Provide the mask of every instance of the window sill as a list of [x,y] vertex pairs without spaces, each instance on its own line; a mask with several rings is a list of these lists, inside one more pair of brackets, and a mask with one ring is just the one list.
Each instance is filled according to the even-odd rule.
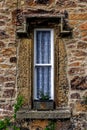
[[18,119],[66,119],[71,117],[71,110],[68,108],[60,108],[56,110],[41,111],[33,110],[23,110],[25,109],[18,111],[17,116]]
[[52,100],[34,100],[33,103],[33,109],[35,110],[39,110],[43,111],[46,110],[44,111],[49,110],[53,110],[54,108],[54,101]]

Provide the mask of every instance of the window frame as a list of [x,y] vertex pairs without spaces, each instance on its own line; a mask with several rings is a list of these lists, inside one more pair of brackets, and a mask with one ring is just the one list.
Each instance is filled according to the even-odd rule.
[[[33,98],[36,100],[40,100],[37,98],[37,92],[36,79],[36,75],[35,71],[36,73],[35,68],[37,66],[45,66],[43,67],[48,66],[52,67],[51,68],[51,88],[50,92],[51,90],[51,95],[50,99],[53,100],[54,100],[54,29],[48,28],[35,28],[34,31],[34,73],[33,71],[34,75],[34,94]],[[36,32],[39,31],[50,31],[51,35],[51,63],[49,64],[36,64]]]

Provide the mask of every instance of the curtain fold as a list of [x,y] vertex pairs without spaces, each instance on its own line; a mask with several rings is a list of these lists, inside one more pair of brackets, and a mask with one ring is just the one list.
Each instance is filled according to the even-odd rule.
[[36,37],[36,45],[37,43],[36,48],[36,63],[38,64],[42,64],[40,63],[45,64],[49,64],[51,61],[51,55],[50,51],[51,47],[50,40],[51,35],[50,37],[50,31],[38,31]]
[[45,95],[49,95],[50,97],[50,93],[51,83],[50,85],[51,81],[51,67],[36,67],[36,72],[37,76],[36,74],[37,78],[37,98],[40,98],[40,94],[43,93]]

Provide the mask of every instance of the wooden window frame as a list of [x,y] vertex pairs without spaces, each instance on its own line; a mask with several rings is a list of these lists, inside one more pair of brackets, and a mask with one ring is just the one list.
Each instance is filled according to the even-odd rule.
[[[34,29],[34,94],[33,98],[37,100],[37,94],[36,96],[37,91],[36,87],[37,89],[36,85],[36,81],[35,70],[35,66],[51,66],[51,95],[50,99],[53,100],[54,100],[54,29],[48,28],[38,28]],[[35,63],[36,59],[35,56],[36,58],[36,32],[38,31],[50,31],[51,33],[51,64],[37,64]]]

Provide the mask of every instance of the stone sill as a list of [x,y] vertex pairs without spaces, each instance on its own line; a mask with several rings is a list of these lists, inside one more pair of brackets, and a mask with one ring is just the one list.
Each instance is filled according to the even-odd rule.
[[22,110],[18,111],[17,115],[17,119],[66,119],[71,117],[71,113],[70,109],[61,109],[57,110],[53,110],[45,111],[29,110]]

